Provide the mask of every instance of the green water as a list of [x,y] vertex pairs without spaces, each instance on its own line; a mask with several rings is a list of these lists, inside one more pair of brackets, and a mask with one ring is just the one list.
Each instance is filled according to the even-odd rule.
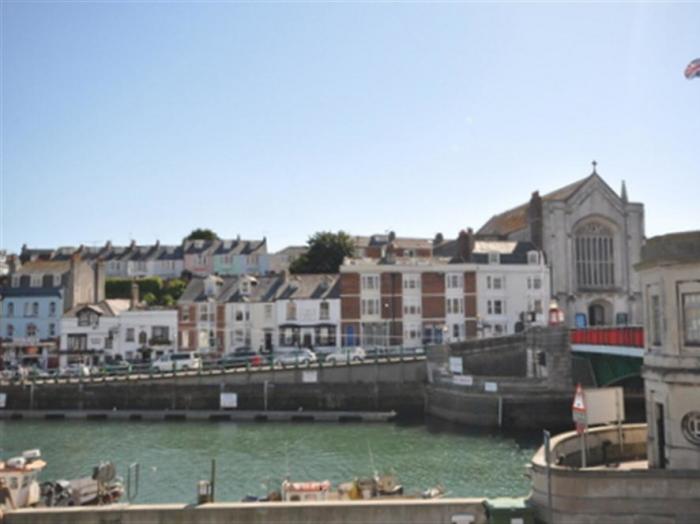
[[0,457],[7,458],[29,448],[40,448],[48,465],[41,480],[82,476],[91,473],[91,467],[101,460],[111,460],[116,464],[119,474],[125,475],[128,464],[137,461],[141,467],[140,489],[136,502],[195,502],[197,480],[209,478],[211,458],[217,459],[216,500],[236,501],[248,494],[263,495],[268,489],[276,489],[288,472],[292,480],[329,480],[336,483],[371,474],[370,447],[376,469],[383,471],[393,469],[407,491],[412,492],[442,484],[451,496],[511,496],[528,494],[529,486],[524,470],[538,443],[531,438],[521,439],[432,425],[281,423],[62,421],[0,421]]

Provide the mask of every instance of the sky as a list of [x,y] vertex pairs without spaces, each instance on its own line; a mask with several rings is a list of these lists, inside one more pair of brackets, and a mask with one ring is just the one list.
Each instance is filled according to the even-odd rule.
[[689,61],[700,56],[700,3],[378,3],[88,2],[1,2],[0,247],[16,252],[25,244],[34,247],[139,242],[177,243],[195,227],[210,227],[222,237],[267,238],[269,250],[305,242],[315,231],[328,230],[367,234],[395,231],[399,236],[452,237],[466,227],[478,228],[492,215],[527,201],[533,191],[547,192],[591,174],[591,160],[598,161],[598,172],[617,192],[625,179],[630,200],[645,203],[647,236],[700,228],[700,79],[688,80],[682,74]]

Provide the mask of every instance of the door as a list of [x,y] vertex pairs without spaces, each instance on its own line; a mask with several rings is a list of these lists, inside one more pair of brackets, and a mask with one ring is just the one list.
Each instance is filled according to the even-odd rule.
[[268,352],[272,350],[272,333],[270,332],[265,332],[264,337],[264,346],[266,351]]
[[664,408],[663,404],[659,403],[655,403],[656,423],[656,434],[657,452],[658,462],[657,467],[660,469],[665,469],[666,464],[665,441],[665,431]]
[[591,326],[600,326],[605,325],[605,310],[603,306],[599,304],[594,304],[589,307],[589,322]]

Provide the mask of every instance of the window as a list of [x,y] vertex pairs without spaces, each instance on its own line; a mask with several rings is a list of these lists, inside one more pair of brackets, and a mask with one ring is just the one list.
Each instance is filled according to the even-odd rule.
[[272,305],[270,304],[266,304],[264,307],[264,314],[265,320],[271,320],[272,318]]
[[12,302],[8,302],[7,307],[7,316],[9,317],[13,317],[14,315],[14,303]]
[[420,289],[420,275],[412,274],[403,275],[403,285],[404,289]]
[[89,326],[96,320],[94,313],[88,310],[84,310],[79,312],[77,316],[78,320],[78,326],[83,326],[81,327]]
[[37,329],[35,325],[30,323],[26,327],[26,336],[29,337],[35,337],[37,333]]
[[362,315],[380,315],[380,305],[378,299],[363,299],[361,302],[361,311]]
[[7,336],[8,338],[12,338],[14,335],[14,327],[12,324],[8,324],[7,327]]
[[499,264],[500,262],[500,257],[499,253],[489,253],[488,256],[488,260],[489,264]]
[[379,275],[363,275],[361,281],[362,285],[362,289],[369,290],[379,290]]
[[487,276],[487,289],[501,290],[505,288],[505,277]]
[[159,341],[165,341],[169,340],[169,330],[168,326],[152,326],[152,339]]
[[68,335],[67,341],[68,349],[72,350],[76,350],[78,351],[87,349],[87,335]]
[[576,230],[574,242],[577,281],[579,288],[609,288],[615,285],[614,267],[614,240],[612,230],[601,224],[592,222],[582,226]]
[[459,314],[463,312],[463,300],[460,298],[446,298],[446,310],[448,314]]
[[189,321],[190,319],[190,315],[189,306],[182,306],[181,309],[181,313],[182,321]]
[[126,331],[126,342],[134,342],[135,338],[135,329],[133,328],[127,328]]
[[56,334],[55,324],[54,323],[50,323],[49,326],[49,335],[50,337],[54,337]]
[[140,331],[138,338],[139,344],[142,345],[146,345],[148,339],[146,331]]
[[239,309],[235,311],[235,320],[238,321],[243,321],[243,316],[244,318],[243,311]]
[[36,317],[37,316],[39,315],[39,306],[38,302],[33,302],[32,305],[32,316]]
[[542,304],[542,300],[540,299],[536,299],[534,302],[534,310],[536,314],[542,314],[543,312]]
[[403,305],[404,315],[421,315],[421,298],[408,296],[403,298]]
[[287,304],[286,309],[286,316],[287,320],[296,320],[297,316],[297,308],[295,302],[291,301],[290,300]]
[[535,251],[530,251],[532,252],[528,252],[528,264],[538,264],[539,262],[539,253]]
[[499,315],[504,314],[505,310],[503,301],[499,300],[489,300],[487,303],[487,313],[490,314]]
[[320,303],[319,315],[319,319],[322,320],[329,320],[330,316],[330,312],[329,303],[325,301],[324,301]]
[[50,317],[54,317],[56,313],[56,304],[55,302],[51,302],[49,305],[49,315]]
[[538,290],[542,288],[542,279],[539,277],[534,277],[533,280],[533,288],[537,290]]
[[700,346],[700,292],[684,293],[682,296],[683,318],[683,329],[685,345],[692,346]]
[[459,324],[453,324],[453,339],[457,340],[461,339],[461,325]]
[[460,274],[456,274],[452,273],[446,275],[447,284],[447,288],[454,289],[463,289],[463,281],[462,283],[463,276]]
[[661,314],[660,299],[658,295],[652,295],[650,302],[650,316],[651,338],[651,343],[656,346],[660,346],[662,337],[661,332]]
[[199,313],[200,321],[206,321],[208,320],[208,316],[207,305],[205,304],[200,304],[199,307]]

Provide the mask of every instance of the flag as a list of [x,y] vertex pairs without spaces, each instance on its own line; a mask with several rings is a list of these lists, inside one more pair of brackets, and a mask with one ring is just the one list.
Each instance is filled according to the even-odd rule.
[[690,64],[686,67],[685,72],[685,76],[688,80],[696,77],[700,77],[700,58],[690,61]]

